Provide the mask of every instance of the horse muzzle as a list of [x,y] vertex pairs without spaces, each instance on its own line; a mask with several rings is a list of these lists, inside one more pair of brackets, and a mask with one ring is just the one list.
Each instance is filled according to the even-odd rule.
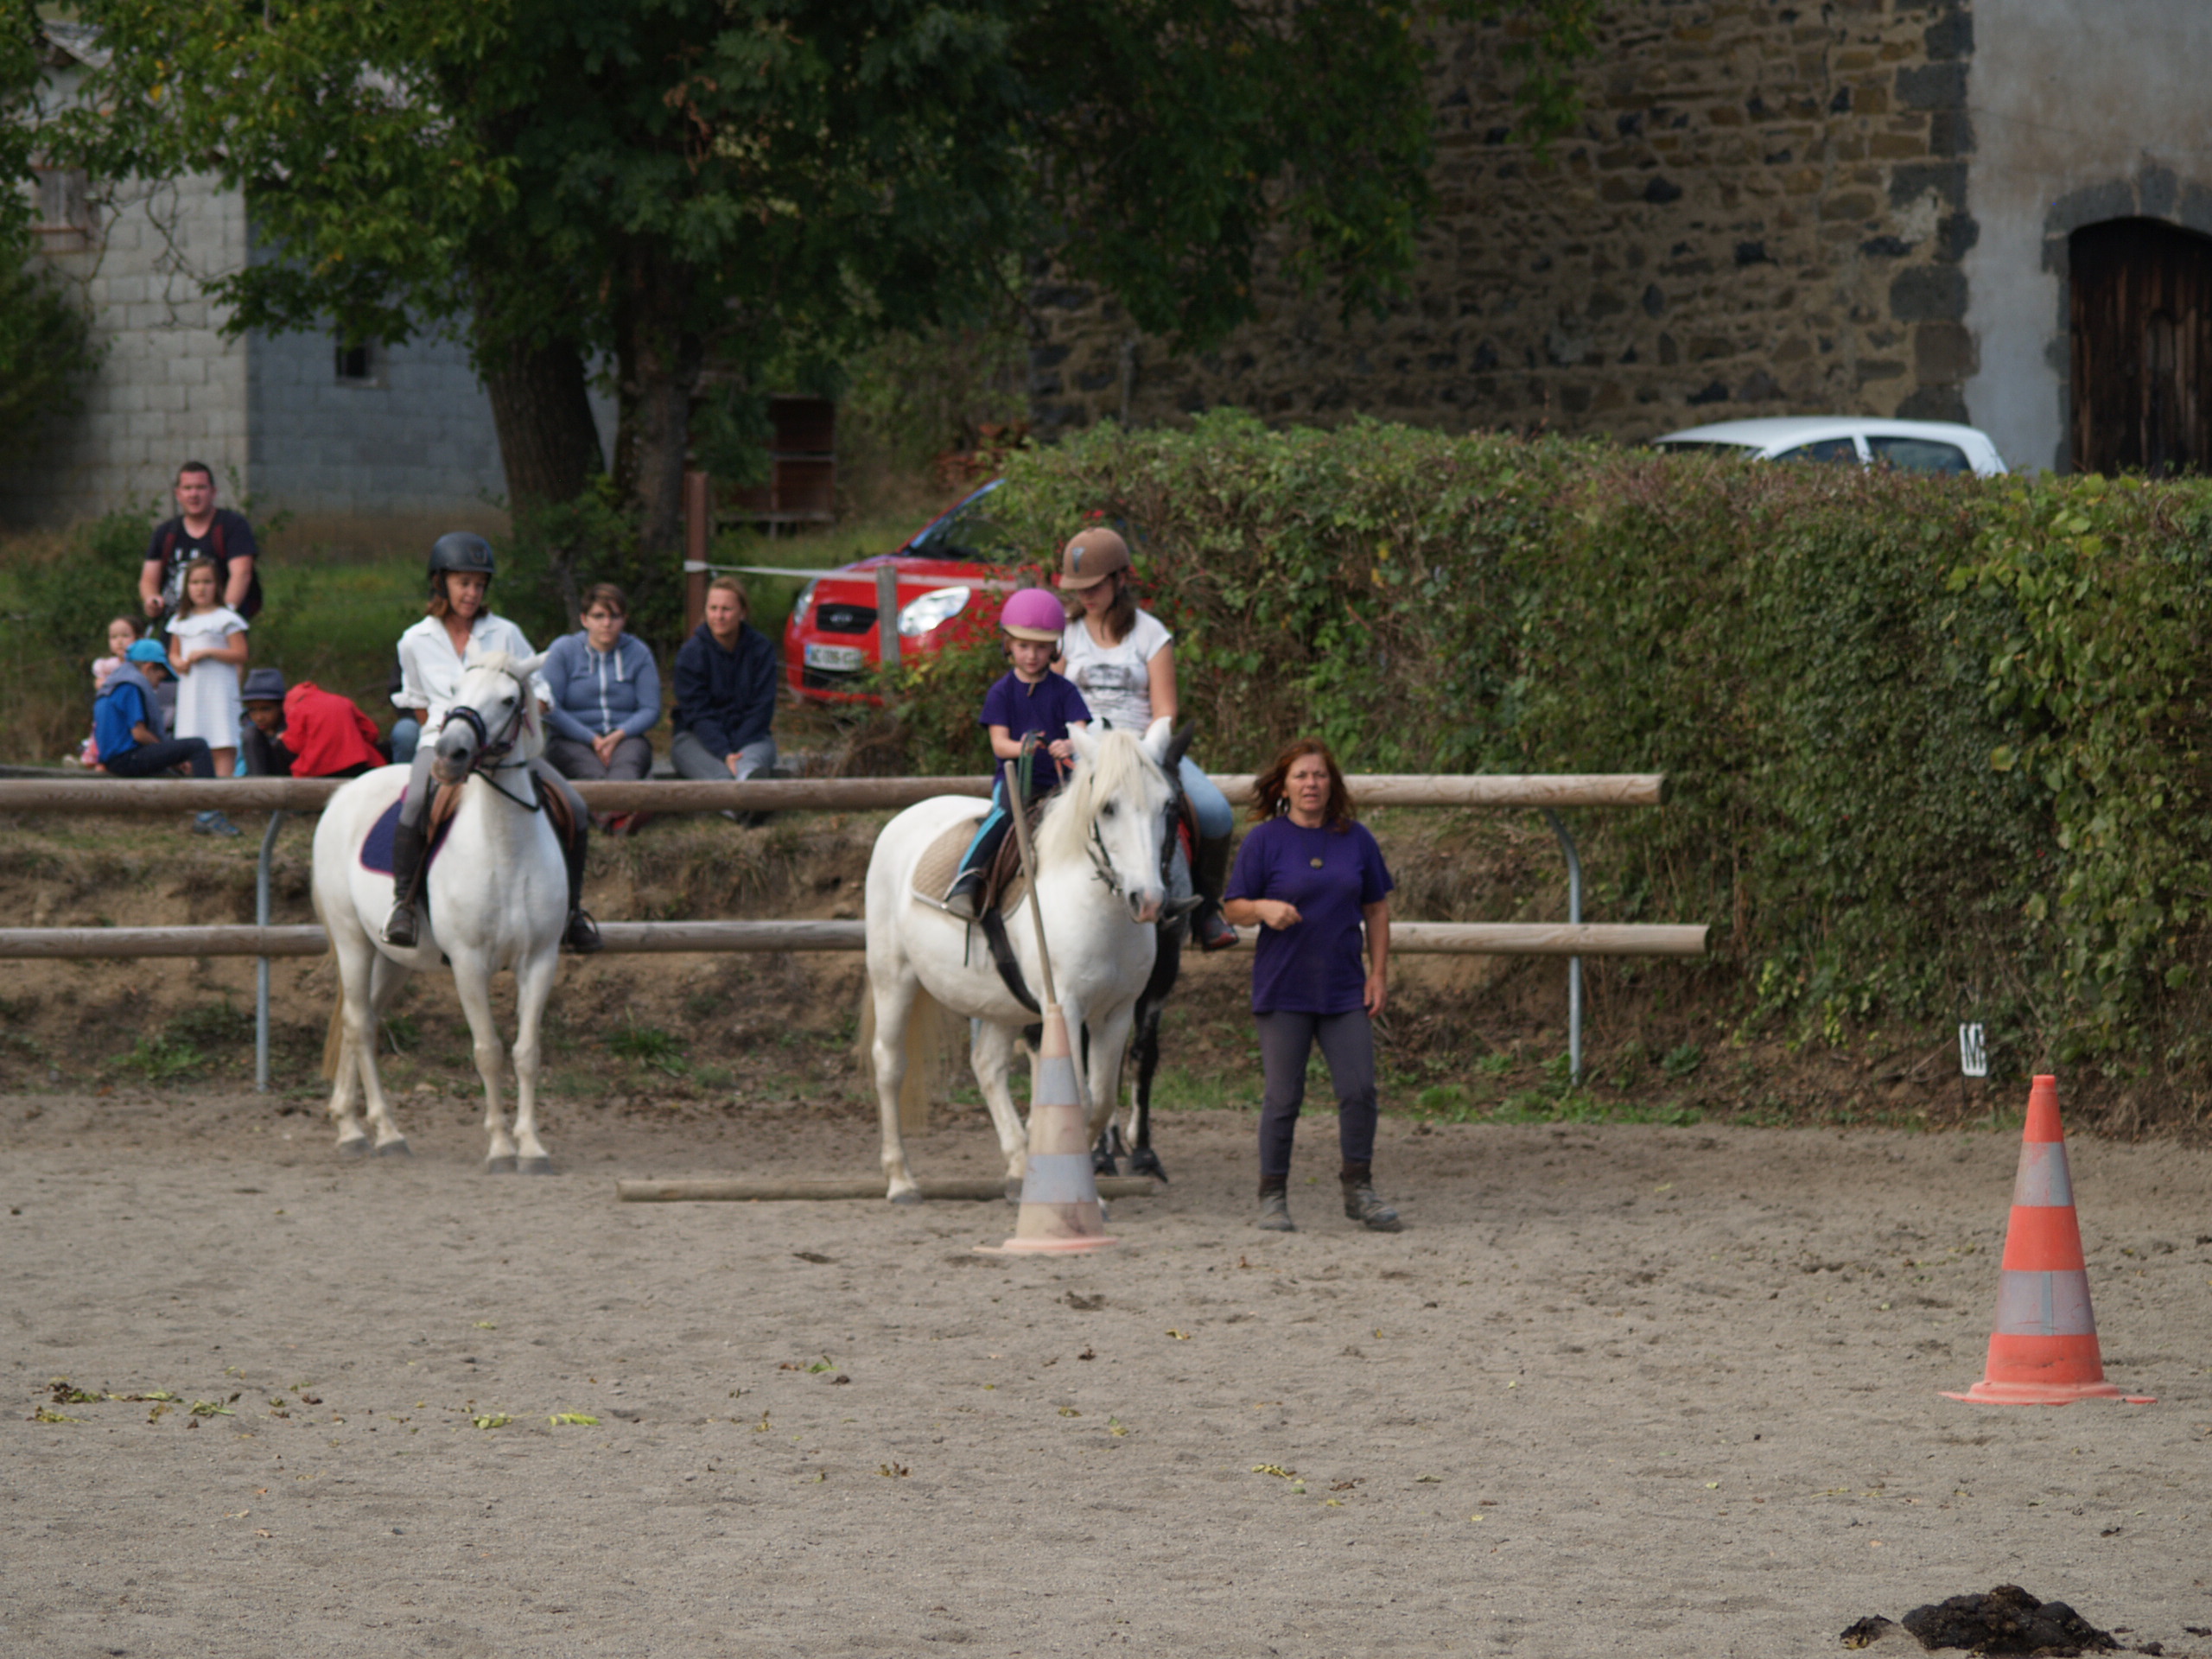
[[460,784],[467,777],[474,757],[475,747],[465,732],[439,739],[430,769],[433,776],[441,784],[449,785]]
[[1154,925],[1160,918],[1165,895],[1162,889],[1150,887],[1125,893],[1134,923],[1142,925]]

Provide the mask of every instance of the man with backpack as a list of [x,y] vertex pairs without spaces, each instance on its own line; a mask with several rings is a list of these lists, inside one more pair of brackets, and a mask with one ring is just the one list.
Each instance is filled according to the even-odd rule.
[[215,486],[212,470],[204,461],[188,461],[179,469],[174,491],[180,514],[156,528],[142,569],[139,588],[145,614],[156,619],[174,609],[181,595],[183,571],[196,558],[212,559],[218,566],[220,603],[249,621],[262,609],[262,593],[257,570],[257,548],[251,528],[242,514],[215,506]]

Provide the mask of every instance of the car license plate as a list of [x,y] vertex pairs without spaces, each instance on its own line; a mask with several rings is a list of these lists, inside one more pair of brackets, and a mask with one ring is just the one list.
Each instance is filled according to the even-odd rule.
[[865,666],[864,652],[861,648],[854,646],[830,645],[810,642],[804,648],[804,665],[816,669],[843,672],[857,672]]

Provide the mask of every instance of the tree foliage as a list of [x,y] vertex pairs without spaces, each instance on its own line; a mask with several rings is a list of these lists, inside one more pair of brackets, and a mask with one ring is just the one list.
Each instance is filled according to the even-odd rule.
[[35,226],[36,176],[32,165],[37,140],[36,103],[44,79],[35,9],[29,0],[6,0],[0,7],[0,440],[13,439],[47,419],[75,408],[83,377],[93,365],[88,320],[76,298],[39,267]]
[[1564,63],[1586,48],[1590,0],[1430,0],[1391,7],[1337,0],[404,0],[372,8],[279,0],[243,10],[229,0],[87,0],[113,57],[75,138],[108,171],[211,170],[248,192],[260,237],[279,252],[220,282],[236,328],[322,326],[396,341],[428,325],[463,330],[489,377],[526,352],[613,355],[621,407],[617,480],[642,511],[647,548],[671,542],[695,405],[758,395],[766,365],[832,362],[887,331],[972,320],[1001,296],[1010,272],[1043,257],[1115,293],[1141,327],[1202,346],[1252,314],[1254,258],[1277,232],[1306,279],[1335,283],[1346,307],[1377,302],[1408,271],[1425,198],[1431,121],[1421,81],[1436,24],[1507,14],[1521,22],[1531,120],[1548,131],[1566,114]]

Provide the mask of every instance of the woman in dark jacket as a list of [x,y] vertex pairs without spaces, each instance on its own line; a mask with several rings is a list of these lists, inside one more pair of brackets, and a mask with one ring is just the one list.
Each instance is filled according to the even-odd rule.
[[1391,879],[1373,835],[1356,819],[1350,791],[1332,754],[1321,739],[1306,737],[1292,743],[1254,784],[1259,822],[1241,846],[1226,890],[1224,913],[1233,925],[1260,927],[1253,967],[1253,1001],[1263,1062],[1264,1090],[1260,1135],[1259,1227],[1294,1231],[1286,1198],[1293,1142],[1311,1049],[1319,1042],[1338,1098],[1344,1214],[1372,1231],[1398,1232],[1400,1217],[1374,1191],[1371,1169],[1377,1114],[1371,1020],[1386,1006]]
[[706,601],[706,620],[677,652],[674,672],[676,707],[671,759],[681,776],[701,781],[741,780],[772,768],[778,756],[772,732],[779,666],[772,644],[746,620],[749,608],[742,587],[734,577],[720,576],[710,584]]

